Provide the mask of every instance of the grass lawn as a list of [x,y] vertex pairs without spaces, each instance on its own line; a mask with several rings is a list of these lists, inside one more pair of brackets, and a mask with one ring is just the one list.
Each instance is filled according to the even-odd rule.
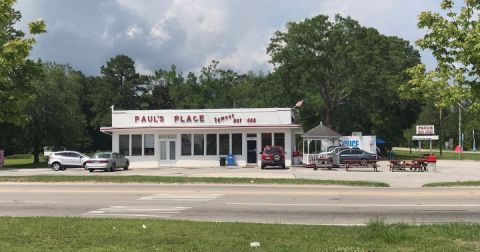
[[[474,152],[465,152],[461,154],[461,158],[459,159],[459,155],[456,153],[451,151],[445,152],[447,151],[443,151],[442,156],[440,154],[438,150],[434,150],[433,153],[437,158],[438,159],[453,160],[480,160],[480,152],[472,153]],[[393,150],[394,154],[394,159],[408,159],[417,158],[420,154],[412,149],[412,153],[411,153],[407,150],[403,150],[395,149]],[[424,150],[423,153],[427,154],[430,150]]]
[[429,183],[422,186],[424,187],[444,187],[463,186],[480,186],[480,181],[457,181],[455,182],[445,182]]
[[356,186],[379,187],[390,187],[387,183],[380,182],[358,181],[326,180],[302,179],[277,179],[255,178],[231,178],[209,177],[179,177],[157,176],[141,176],[137,175],[131,176],[103,176],[88,175],[84,176],[0,176],[0,182],[103,182],[126,183],[208,183],[231,184],[288,184],[311,185],[339,185]]
[[16,154],[18,155],[13,155],[5,157],[4,165],[3,168],[21,169],[22,168],[43,168],[48,167],[47,161],[46,161],[42,158],[40,158],[41,163],[35,164],[33,162],[33,156],[28,154]]
[[[480,224],[413,225],[399,224],[387,225],[380,221],[372,221],[366,226],[352,226],[352,227],[237,223],[218,223],[141,219],[105,219],[46,217],[0,217],[0,246],[3,251],[230,251],[340,251],[344,252],[371,251],[480,251]],[[250,242],[260,242],[260,247],[250,247]]]

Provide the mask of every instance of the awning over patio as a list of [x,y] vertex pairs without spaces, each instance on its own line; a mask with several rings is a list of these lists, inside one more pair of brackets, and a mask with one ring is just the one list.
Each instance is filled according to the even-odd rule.
[[308,139],[312,140],[327,139],[339,139],[342,135],[335,131],[327,127],[321,123],[301,136],[305,139],[304,140]]

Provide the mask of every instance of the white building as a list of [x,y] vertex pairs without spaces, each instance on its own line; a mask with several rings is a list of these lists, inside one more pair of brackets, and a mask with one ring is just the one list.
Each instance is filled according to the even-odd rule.
[[259,165],[261,161],[260,153],[264,146],[269,145],[283,146],[286,153],[286,166],[291,165],[293,152],[295,148],[295,135],[303,133],[302,127],[294,122],[293,114],[290,108],[257,108],[253,109],[216,109],[194,110],[140,110],[112,111],[112,127],[102,127],[101,131],[112,135],[112,151],[121,153],[129,158],[132,167],[148,167],[177,166],[181,167],[220,166],[220,157],[225,157],[229,154],[234,154],[235,164],[239,166],[254,165]]

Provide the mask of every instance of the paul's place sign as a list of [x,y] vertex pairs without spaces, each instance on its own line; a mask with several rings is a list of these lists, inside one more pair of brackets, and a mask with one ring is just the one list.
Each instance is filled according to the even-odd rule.
[[[161,115],[134,115],[134,122],[137,124],[162,124],[166,123],[183,124],[195,124],[199,123],[202,124],[206,122],[206,117],[203,113],[198,115],[167,115],[169,116]],[[234,114],[230,114],[226,115],[213,117],[212,123],[213,121],[215,124],[230,123],[236,124],[247,123],[256,123],[256,118],[252,117],[246,118],[236,118]]]
[[[180,115],[174,115],[173,118],[173,122],[178,123],[204,123],[205,121],[205,116],[203,115],[188,115],[184,116]],[[162,115],[146,115],[148,116],[135,115],[134,117],[135,123],[164,123],[166,118]]]

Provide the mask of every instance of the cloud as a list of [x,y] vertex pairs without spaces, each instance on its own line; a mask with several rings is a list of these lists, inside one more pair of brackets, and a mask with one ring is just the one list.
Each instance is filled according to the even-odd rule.
[[[101,66],[117,54],[127,54],[137,63],[138,70],[147,73],[160,68],[169,68],[174,63],[180,71],[198,71],[213,59],[220,60],[220,66],[243,72],[250,71],[269,71],[272,67],[268,62],[269,58],[265,51],[274,31],[285,29],[285,24],[290,21],[298,21],[320,14],[333,15],[337,13],[357,19],[362,25],[376,28],[382,33],[401,37],[413,41],[424,34],[416,26],[416,16],[423,10],[438,9],[438,1],[394,0],[385,1],[367,0],[345,0],[341,1],[331,0],[320,1],[306,0],[300,2],[292,0],[279,1],[273,0],[252,1],[232,0],[227,1],[221,0],[84,0],[80,1],[68,0],[19,0],[16,6],[24,15],[19,27],[26,28],[27,21],[42,17],[47,23],[48,34],[39,35],[31,57],[61,63],[69,63],[75,68],[87,74],[99,74]],[[429,62],[433,59],[426,57]]]

